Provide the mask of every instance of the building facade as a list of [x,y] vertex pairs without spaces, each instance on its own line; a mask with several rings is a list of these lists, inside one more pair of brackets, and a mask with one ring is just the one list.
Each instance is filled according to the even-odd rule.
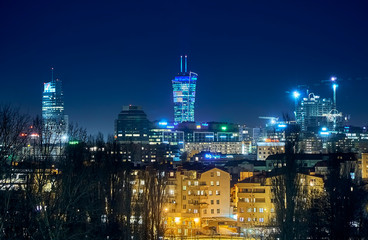
[[119,114],[117,119],[115,121],[115,139],[120,143],[149,143],[149,133],[151,126],[151,124],[142,108],[143,107],[130,105],[128,106],[123,106],[122,110]]
[[44,83],[44,88],[42,98],[42,117],[44,124],[44,132],[43,136],[48,137],[47,141],[65,141],[67,140],[66,136],[68,127],[68,116],[64,112],[64,100],[62,88],[62,81],[58,79],[53,79],[53,76],[51,80],[52,81]]
[[232,215],[232,210],[230,206],[230,174],[218,168],[213,168],[206,171],[180,169],[171,172],[167,186],[167,191],[169,196],[167,206],[165,210],[167,214],[167,232],[166,236],[179,236],[186,237],[195,236],[199,234],[210,234],[214,232],[220,232],[233,222]]
[[332,113],[334,106],[332,99],[321,98],[311,92],[307,97],[302,99],[301,101],[297,103],[296,110],[296,123],[300,125],[302,131],[305,131],[316,128],[325,127],[333,128],[333,122],[329,117]]
[[283,153],[285,152],[285,142],[258,142],[257,145],[257,160],[261,160],[263,161],[265,160],[271,155]]
[[195,105],[196,85],[198,74],[187,70],[187,55],[185,57],[184,71],[183,69],[182,56],[181,59],[181,70],[179,74],[172,80],[173,93],[174,109],[174,120],[176,123],[187,122],[194,122]]

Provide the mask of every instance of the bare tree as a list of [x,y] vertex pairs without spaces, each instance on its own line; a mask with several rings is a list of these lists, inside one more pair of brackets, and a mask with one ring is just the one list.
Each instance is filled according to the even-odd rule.
[[25,157],[24,147],[26,146],[29,129],[30,117],[27,115],[20,112],[19,108],[9,105],[0,105],[0,203],[0,238],[4,238],[7,234],[8,229],[12,228],[11,223],[15,221],[15,217],[19,216],[19,214],[14,215],[11,209],[18,211],[20,206],[13,201],[19,194],[15,191],[20,188],[22,183],[19,178],[20,174],[13,168],[17,161],[23,161]]

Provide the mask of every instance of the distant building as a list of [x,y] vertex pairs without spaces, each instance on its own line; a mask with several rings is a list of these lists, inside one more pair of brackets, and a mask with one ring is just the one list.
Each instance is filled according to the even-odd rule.
[[149,143],[149,133],[151,126],[151,124],[141,106],[129,106],[124,106],[121,112],[119,113],[118,118],[115,122],[115,139],[120,143]]
[[180,149],[190,154],[193,152],[197,153],[203,151],[227,154],[249,154],[251,146],[249,141],[241,141],[239,137],[239,126],[235,124],[218,122],[198,123],[194,122],[172,123],[165,121],[155,122],[150,134],[150,144],[165,143],[172,145],[178,145]]
[[332,129],[334,124],[331,118],[334,113],[333,111],[334,107],[334,103],[331,99],[321,98],[313,93],[310,93],[307,97],[302,99],[301,101],[297,103],[296,110],[296,123],[300,125],[302,131],[313,130],[317,128],[318,129],[321,127],[327,127]]
[[44,124],[44,132],[43,136],[48,138],[46,141],[56,142],[65,141],[67,140],[68,120],[68,116],[64,114],[64,101],[62,87],[62,81],[58,79],[53,79],[53,76],[51,80],[52,81],[44,83],[44,88],[42,98],[42,117]]
[[196,85],[198,74],[188,71],[187,66],[187,55],[185,57],[184,71],[183,69],[182,56],[181,59],[181,70],[179,74],[172,81],[173,92],[174,108],[174,120],[176,123],[187,122],[194,122],[194,109],[196,90]]
[[268,156],[285,152],[285,142],[258,142],[257,145],[257,160],[266,160]]

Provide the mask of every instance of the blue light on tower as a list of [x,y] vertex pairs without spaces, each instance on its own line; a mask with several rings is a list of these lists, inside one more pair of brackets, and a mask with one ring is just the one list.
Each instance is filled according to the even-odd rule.
[[295,104],[295,108],[294,115],[296,119],[297,113],[297,108],[298,98],[300,97],[300,93],[297,91],[293,91],[292,95],[293,95]]
[[184,73],[183,70],[183,65],[182,67],[183,61],[181,56],[181,64],[180,68],[181,72],[176,76],[174,80],[172,80],[173,91],[174,111],[174,122],[179,123],[189,121],[194,122],[194,110],[196,87],[196,83],[198,75],[195,73],[188,71],[187,66],[187,55],[185,57]]
[[293,97],[296,99],[298,99],[300,97],[300,93],[298,91],[294,91],[293,93]]

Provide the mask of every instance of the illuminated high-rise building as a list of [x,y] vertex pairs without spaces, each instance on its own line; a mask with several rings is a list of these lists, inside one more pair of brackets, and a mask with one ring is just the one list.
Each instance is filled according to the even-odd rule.
[[191,122],[195,121],[194,116],[196,85],[198,75],[194,72],[188,71],[187,66],[187,56],[185,56],[184,70],[183,67],[183,57],[181,56],[180,72],[175,78],[172,82],[173,89],[174,111],[174,120],[176,123],[187,122]]
[[296,103],[296,123],[300,125],[302,131],[306,131],[309,129],[313,129],[323,127],[328,127],[332,129],[333,122],[329,118],[329,114],[330,116],[333,109],[333,101],[330,99],[322,98],[311,93],[300,101]]
[[68,123],[68,116],[64,114],[64,103],[62,87],[62,82],[58,79],[54,79],[52,74],[51,81],[44,83],[44,89],[42,99],[42,116],[44,124],[45,131],[46,131],[52,134],[53,140],[56,138],[60,138],[62,140],[66,140],[67,129]]

